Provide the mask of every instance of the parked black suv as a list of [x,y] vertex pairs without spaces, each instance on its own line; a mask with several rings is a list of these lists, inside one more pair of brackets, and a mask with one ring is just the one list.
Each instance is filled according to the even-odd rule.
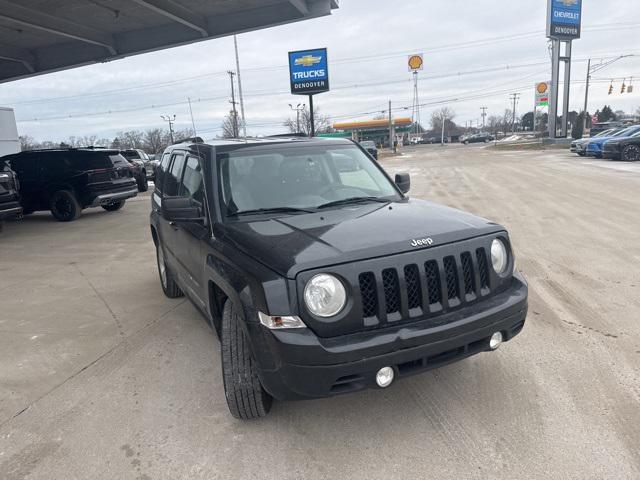
[[122,150],[120,153],[123,157],[127,159],[133,170],[133,176],[136,180],[139,192],[146,192],[149,188],[149,184],[147,172],[147,163],[149,163],[149,156],[141,150]]
[[365,140],[360,142],[360,146],[366,150],[375,160],[378,160],[378,150],[374,141],[369,140]]
[[108,211],[115,211],[122,208],[127,198],[135,197],[138,191],[131,167],[125,158],[116,150],[96,149],[61,149],[28,151],[3,157],[16,173],[20,183],[21,201],[25,214],[43,210],[50,210],[54,217],[61,221],[71,221],[77,219],[81,213],[82,209],[100,206]]
[[225,394],[232,416],[245,419],[263,416],[269,411],[272,399],[307,399],[388,386],[397,378],[434,368],[497,347],[520,332],[526,319],[528,288],[523,276],[517,273],[508,233],[502,226],[458,210],[405,196],[410,184],[409,174],[397,174],[394,182],[358,145],[346,139],[276,139],[175,144],[164,152],[152,200],[151,227],[163,292],[172,298],[186,294],[220,335]]
[[0,221],[18,217],[22,214],[22,208],[19,201],[19,183],[14,173],[10,168],[7,162],[5,162],[4,157],[0,159]]

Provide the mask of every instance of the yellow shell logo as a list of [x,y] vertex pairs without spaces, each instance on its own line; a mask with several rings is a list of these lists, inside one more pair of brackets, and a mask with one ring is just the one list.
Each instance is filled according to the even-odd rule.
[[545,83],[539,83],[537,86],[537,91],[539,94],[543,94],[547,92],[548,88],[548,85]]
[[421,56],[419,55],[414,55],[410,57],[408,62],[409,66],[412,70],[417,70],[421,68],[423,64],[423,60]]
[[295,60],[295,65],[301,65],[305,67],[310,67],[314,65],[319,63],[322,59],[322,57],[316,57],[312,55],[305,55]]

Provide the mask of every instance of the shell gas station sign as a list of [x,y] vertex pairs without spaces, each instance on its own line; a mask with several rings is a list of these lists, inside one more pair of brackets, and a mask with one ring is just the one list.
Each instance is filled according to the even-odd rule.
[[541,82],[536,84],[535,91],[535,103],[536,107],[543,107],[549,105],[550,85],[551,82]]
[[415,55],[410,55],[408,58],[408,67],[409,71],[417,72],[419,70],[423,70],[424,66],[423,54],[413,54]]

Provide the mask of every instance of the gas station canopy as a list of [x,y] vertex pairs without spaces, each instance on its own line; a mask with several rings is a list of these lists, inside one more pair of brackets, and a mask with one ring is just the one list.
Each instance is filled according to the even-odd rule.
[[0,83],[22,78],[98,62],[103,62],[138,54],[330,14],[332,9],[338,8],[338,0],[0,0]]

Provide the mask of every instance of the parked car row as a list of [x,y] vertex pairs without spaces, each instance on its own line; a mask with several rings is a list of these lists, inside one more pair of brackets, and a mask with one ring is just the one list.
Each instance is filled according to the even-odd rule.
[[135,177],[135,170],[119,150],[91,148],[62,148],[60,149],[27,151],[0,158],[0,208],[1,216],[6,218],[30,214],[37,211],[50,211],[57,220],[66,222],[76,220],[83,210],[92,207],[101,207],[107,211],[121,210],[127,199],[135,197],[140,189]]
[[604,158],[613,160],[634,161],[640,161],[640,124],[626,127],[618,127],[605,130],[589,138],[577,140],[571,143],[570,151],[581,156],[588,156],[598,158]]
[[495,140],[495,137],[485,132],[480,132],[474,134],[468,135],[464,135],[460,137],[460,142],[464,144],[475,143],[487,143]]

